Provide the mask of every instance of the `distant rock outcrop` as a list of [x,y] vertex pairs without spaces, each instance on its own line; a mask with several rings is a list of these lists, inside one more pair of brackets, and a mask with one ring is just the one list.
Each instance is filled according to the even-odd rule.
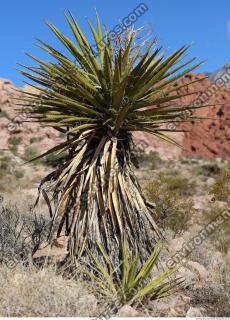
[[[209,107],[198,109],[193,114],[207,119],[197,122],[186,123],[183,128],[191,131],[184,133],[183,145],[184,149],[182,153],[184,156],[191,157],[195,156],[208,159],[217,157],[225,159],[230,159],[230,89],[224,85],[217,85],[207,79],[205,80],[194,84],[187,90],[202,93],[189,96],[181,100],[182,105],[186,99],[190,103],[199,103],[208,104],[212,105]],[[192,75],[194,79],[199,76]]]
[[[207,119],[199,121],[194,121],[178,125],[177,126],[178,129],[182,128],[189,132],[173,134],[178,142],[182,145],[183,149],[179,149],[178,147],[164,143],[158,140],[155,140],[147,134],[138,134],[135,136],[135,140],[138,146],[145,146],[142,149],[149,151],[159,150],[162,155],[166,158],[178,156],[193,157],[199,157],[207,159],[216,158],[230,159],[230,89],[222,81],[217,81],[217,85],[208,79],[206,79],[201,82],[198,82],[188,87],[181,89],[178,93],[182,94],[188,92],[199,92],[180,99],[177,103],[178,105],[191,104],[208,104],[212,105],[209,107],[198,109],[193,112],[195,116],[207,118]],[[184,83],[190,80],[195,80],[205,76],[204,74],[199,74],[197,75],[190,75],[181,80],[180,83]],[[147,143],[146,147],[143,141]]]
[[[159,140],[148,134],[142,133],[136,133],[134,137],[134,142],[139,149],[146,152],[153,151],[158,151],[164,158],[193,157],[200,157],[208,159],[217,157],[225,159],[230,159],[230,88],[224,85],[224,81],[217,81],[216,84],[208,79],[195,83],[191,86],[182,88],[178,93],[193,92],[200,92],[181,99],[177,102],[178,106],[187,103],[196,103],[211,104],[211,107],[195,110],[194,115],[209,118],[198,122],[191,122],[177,125],[177,129],[184,129],[190,132],[180,133],[168,133],[173,137],[182,145],[182,149]],[[18,145],[18,152],[24,152],[25,147],[35,143],[40,152],[44,152],[54,145],[62,140],[62,136],[55,130],[51,128],[41,128],[39,124],[35,123],[22,122],[26,120],[26,115],[22,110],[16,111],[18,108],[16,98],[21,96],[16,87],[8,80],[4,79],[0,79],[0,128],[1,132],[0,145],[0,149],[8,149],[12,144],[12,137],[20,138],[20,142]],[[189,80],[194,80],[204,76],[204,74],[186,76],[180,83],[186,82]],[[220,78],[218,74],[215,79]]]
[[[214,82],[221,78],[226,77],[226,85],[230,87],[230,63],[229,61],[228,63],[224,65],[224,67],[219,69],[212,73],[208,73],[207,75],[210,80]],[[229,75],[228,79],[226,76],[226,75]]]
[[18,138],[18,151],[23,153],[25,148],[35,142],[38,149],[44,151],[53,146],[55,142],[60,140],[58,132],[51,128],[41,128],[39,124],[30,122],[23,122],[28,120],[25,112],[23,112],[23,107],[17,105],[22,102],[16,99],[22,97],[22,94],[18,91],[19,89],[15,86],[8,80],[0,78],[0,131],[1,135],[0,140],[0,149],[7,149],[11,147],[15,144],[13,138]]

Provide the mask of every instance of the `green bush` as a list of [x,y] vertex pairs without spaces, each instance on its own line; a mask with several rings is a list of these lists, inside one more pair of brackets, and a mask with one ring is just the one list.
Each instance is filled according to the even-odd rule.
[[18,145],[20,144],[22,139],[21,138],[21,137],[14,136],[10,138],[9,139],[8,141],[10,145],[9,149],[13,154],[17,154],[18,149]]
[[227,165],[221,172],[217,178],[215,183],[210,187],[210,195],[211,193],[214,197],[214,199],[225,201],[229,201],[230,203],[230,161]]
[[38,148],[34,145],[30,145],[32,146],[27,146],[25,149],[24,154],[24,158],[27,162],[28,161],[38,156],[39,154]]
[[6,111],[1,110],[0,113],[0,118],[3,117],[8,118],[8,115]]
[[18,146],[21,142],[22,138],[21,140],[21,137],[17,137],[16,136],[9,138],[9,142],[8,140],[9,144],[10,144],[14,146]]
[[31,144],[42,141],[44,139],[42,137],[36,138],[38,137],[32,137],[30,140],[30,142]]
[[193,207],[193,202],[183,196],[185,187],[184,185],[186,180],[183,179],[178,181],[174,178],[170,177],[166,177],[164,173],[160,173],[155,180],[149,183],[145,186],[145,192],[148,199],[155,204],[155,212],[158,222],[163,228],[170,229],[176,234],[179,234],[188,229],[189,225],[190,219],[194,210]]
[[61,163],[65,158],[65,153],[63,153],[57,154],[53,153],[48,155],[47,155],[43,161],[44,164],[48,166],[54,167]]
[[23,178],[24,176],[24,172],[22,171],[15,170],[15,172],[14,173],[16,178],[19,179]]
[[187,178],[182,176],[176,171],[172,171],[168,176],[164,173],[160,172],[157,177],[157,181],[165,187],[168,191],[172,191],[179,195],[184,196],[192,195],[195,193],[196,183],[193,181],[191,181]]
[[219,164],[213,163],[209,163],[211,164],[204,164],[197,168],[197,173],[198,177],[200,175],[210,177],[214,175],[216,175],[220,173],[220,169],[218,165]]

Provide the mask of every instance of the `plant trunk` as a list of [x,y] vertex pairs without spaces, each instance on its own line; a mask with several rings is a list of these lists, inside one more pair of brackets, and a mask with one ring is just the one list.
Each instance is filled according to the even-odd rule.
[[[134,253],[138,252],[138,259],[143,262],[148,257],[160,236],[159,232],[154,220],[152,210],[142,194],[140,186],[134,174],[131,146],[131,137],[117,138],[105,135],[98,139],[94,138],[83,141],[82,145],[75,150],[70,150],[69,160],[49,175],[41,184],[40,191],[52,193],[54,212],[52,219],[53,223],[50,235],[51,240],[63,234],[69,236],[69,249],[70,255],[75,261],[83,256],[87,249],[97,251],[97,242],[101,243],[116,265],[120,263],[121,245],[124,236],[126,237],[129,250]],[[45,182],[49,182],[49,186],[45,188]]]

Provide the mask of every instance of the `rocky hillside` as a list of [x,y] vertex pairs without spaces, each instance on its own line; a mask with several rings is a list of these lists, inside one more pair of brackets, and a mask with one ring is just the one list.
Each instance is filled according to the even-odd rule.
[[[163,156],[167,158],[180,156],[191,157],[201,157],[206,159],[217,158],[230,159],[230,89],[222,83],[219,87],[208,79],[192,84],[189,88],[185,87],[177,93],[182,94],[187,92],[198,92],[197,94],[193,94],[181,99],[177,104],[208,104],[212,106],[206,108],[198,109],[194,112],[194,115],[208,119],[196,122],[190,122],[176,127],[184,129],[189,132],[183,133],[170,134],[182,145],[183,149],[154,140],[151,136],[144,134],[137,134],[136,139],[138,146],[143,150],[156,150]],[[186,76],[181,82],[186,82],[189,80],[195,80],[204,76],[204,74]]]
[[17,105],[16,99],[22,95],[17,91],[19,89],[13,85],[9,80],[4,79],[0,79],[0,128],[1,132],[0,149],[14,149],[16,146],[18,152],[21,153],[25,151],[25,148],[35,144],[38,149],[44,151],[54,145],[54,143],[61,140],[60,134],[51,128],[41,128],[38,124],[34,123],[24,122],[27,121],[27,117],[20,106]]
[[[183,155],[189,157],[196,156],[206,158],[210,158],[219,157],[225,159],[230,159],[230,89],[225,86],[219,87],[216,86],[208,79],[199,83],[195,83],[192,87],[188,88],[190,92],[201,92],[201,94],[195,94],[182,99],[181,103],[198,103],[209,104],[212,106],[196,110],[195,115],[207,118],[201,122],[196,122],[188,123],[183,126],[185,129],[191,131],[184,134],[183,144],[184,150],[182,151]],[[195,79],[200,75],[191,77]]]
[[208,76],[209,79],[214,82],[218,79],[222,77],[224,77],[224,75],[229,74],[229,77],[227,82],[226,80],[226,85],[230,87],[230,62],[229,62],[222,67],[224,68],[221,68],[212,73],[209,73]]
[[[194,94],[179,101],[179,104],[190,103],[199,103],[212,104],[211,107],[197,110],[196,114],[200,116],[208,118],[201,123],[187,123],[183,125],[183,128],[190,131],[185,133],[170,134],[184,147],[181,149],[157,140],[148,134],[138,133],[135,136],[135,143],[139,149],[147,152],[157,150],[163,157],[170,158],[176,158],[181,156],[192,157],[200,157],[208,159],[213,158],[217,158],[230,159],[230,89],[224,85],[213,87],[213,83],[208,78],[202,82],[195,83],[191,88],[184,87],[179,93],[185,92],[186,90],[200,92],[200,94]],[[17,150],[19,154],[32,147],[38,149],[30,151],[33,155],[37,152],[45,151],[63,138],[61,134],[52,129],[41,128],[35,123],[30,123],[26,122],[26,115],[21,111],[16,111],[17,107],[15,98],[21,95],[16,90],[18,89],[8,80],[4,79],[0,79],[0,128],[1,132],[0,149],[8,149]],[[188,77],[194,79],[205,76],[201,74],[199,75],[192,75]],[[186,77],[181,81],[186,81],[191,80]]]

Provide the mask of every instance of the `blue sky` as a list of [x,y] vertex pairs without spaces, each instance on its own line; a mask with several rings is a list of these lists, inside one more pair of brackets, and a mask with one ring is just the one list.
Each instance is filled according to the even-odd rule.
[[64,12],[67,8],[74,14],[80,25],[87,34],[89,34],[85,18],[94,19],[94,8],[97,8],[103,23],[105,23],[110,31],[120,20],[127,16],[142,2],[148,6],[148,11],[139,18],[135,25],[137,27],[144,25],[153,32],[160,39],[160,43],[170,51],[178,48],[184,44],[192,43],[191,56],[195,56],[200,60],[208,60],[198,71],[213,71],[222,66],[230,60],[230,0],[194,0],[190,1],[180,0],[145,0],[141,1],[131,0],[118,0],[114,1],[98,0],[41,0],[37,1],[25,0],[7,0],[1,2],[0,11],[0,39],[1,43],[0,58],[0,77],[9,79],[17,85],[22,85],[23,77],[15,70],[18,62],[31,65],[31,60],[24,55],[24,52],[29,52],[44,59],[44,53],[34,46],[35,39],[39,38],[55,46],[60,49],[60,45],[57,40],[50,32],[45,24],[45,19],[53,23],[66,34],[70,36],[70,32],[64,18]]

